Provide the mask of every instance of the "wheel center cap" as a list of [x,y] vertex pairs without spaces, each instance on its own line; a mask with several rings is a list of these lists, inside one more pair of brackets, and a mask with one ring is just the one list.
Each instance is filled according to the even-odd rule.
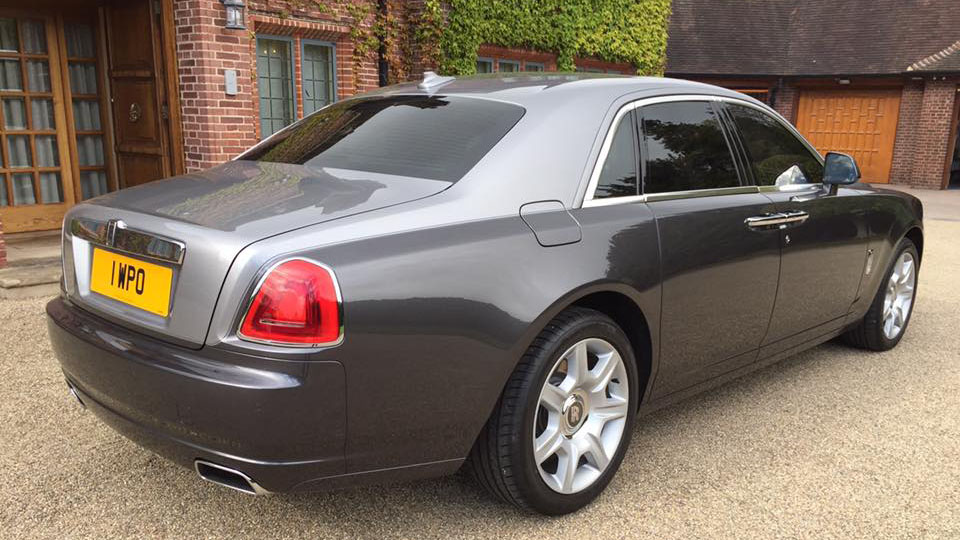
[[563,404],[562,413],[562,417],[564,421],[565,432],[570,435],[576,432],[582,424],[585,418],[586,408],[583,397],[579,395],[575,394],[568,397]]

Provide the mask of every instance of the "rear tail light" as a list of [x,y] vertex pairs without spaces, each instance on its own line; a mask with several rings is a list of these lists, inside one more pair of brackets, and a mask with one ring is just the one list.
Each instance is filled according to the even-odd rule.
[[292,259],[280,263],[271,268],[263,278],[255,293],[240,328],[239,337],[249,341],[295,346],[315,346],[337,344],[342,336],[339,289],[334,275],[330,269],[318,263],[302,259]]

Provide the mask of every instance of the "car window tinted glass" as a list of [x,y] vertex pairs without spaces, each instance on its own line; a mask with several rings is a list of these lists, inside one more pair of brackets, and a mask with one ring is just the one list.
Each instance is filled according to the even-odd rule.
[[639,195],[636,165],[636,153],[635,132],[632,111],[622,118],[616,130],[608,153],[604,162],[593,198],[604,198]]
[[642,113],[647,165],[644,181],[644,193],[656,193],[691,190],[711,189],[738,186],[739,181],[731,153],[724,136],[717,114],[707,102],[674,102],[646,106],[642,108]]
[[244,154],[239,159],[304,165],[316,169],[337,168],[455,182],[470,170],[523,116],[524,108],[514,105],[488,100],[439,96],[394,96],[355,99],[336,103],[309,116]]
[[795,135],[772,116],[754,108],[735,104],[726,105],[736,124],[747,151],[756,180],[759,185],[784,185],[823,182],[823,167],[817,157]]

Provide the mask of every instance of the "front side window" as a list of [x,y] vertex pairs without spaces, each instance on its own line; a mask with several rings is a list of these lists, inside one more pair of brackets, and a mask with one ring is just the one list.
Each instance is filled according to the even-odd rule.
[[262,137],[266,137],[292,123],[295,117],[294,90],[292,68],[291,41],[265,38],[257,38],[257,67],[261,130]]
[[739,180],[731,152],[723,132],[718,115],[709,102],[673,102],[644,106],[641,111],[646,161],[646,169],[643,186],[643,193],[654,193],[734,187],[739,185]]
[[628,196],[634,196],[639,194],[638,183],[635,130],[632,111],[630,111],[621,120],[616,130],[606,158],[603,165],[593,197],[597,199]]
[[823,177],[823,167],[818,158],[795,135],[772,116],[757,109],[743,105],[727,104],[727,108],[733,118],[743,140],[754,175],[758,184],[767,186],[771,185],[780,186],[795,184],[820,183]]
[[302,165],[315,169],[331,168],[361,171],[452,182],[456,182],[474,166],[523,116],[524,109],[516,105],[490,100],[442,96],[402,95],[403,96],[359,98],[336,103],[313,114],[242,155],[237,159]]

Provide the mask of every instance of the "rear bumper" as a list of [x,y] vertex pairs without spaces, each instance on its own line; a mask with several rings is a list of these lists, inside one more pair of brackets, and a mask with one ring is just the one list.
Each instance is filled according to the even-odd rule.
[[173,345],[123,329],[57,298],[47,305],[50,340],[67,379],[85,405],[108,425],[142,446],[192,469],[197,458],[242,471],[267,491],[295,491],[320,479],[343,475],[346,416],[344,370],[339,362],[278,360],[224,351],[209,346],[196,351]]

